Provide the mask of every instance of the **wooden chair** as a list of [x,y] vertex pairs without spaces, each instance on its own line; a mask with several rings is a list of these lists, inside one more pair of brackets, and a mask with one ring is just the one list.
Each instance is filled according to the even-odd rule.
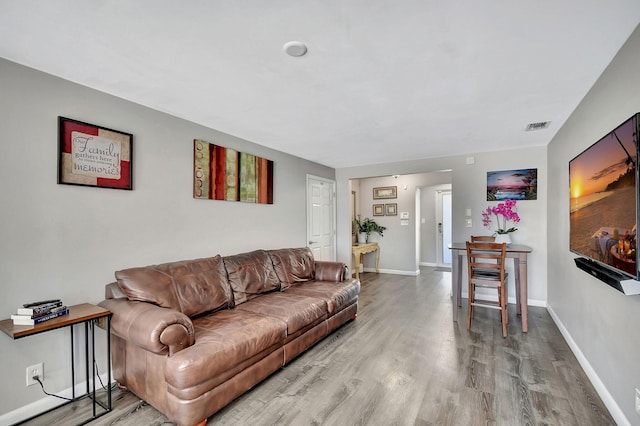
[[[503,337],[507,337],[507,326],[508,322],[507,307],[507,274],[505,270],[506,244],[502,243],[474,242],[466,242],[468,266],[469,287],[468,292],[468,318],[467,327],[470,331],[474,307],[479,306],[501,310],[502,328]],[[476,299],[475,291],[477,287],[493,288],[497,290],[498,294],[498,302],[488,300]]]
[[495,236],[471,236],[471,242],[491,242],[491,243],[495,242]]

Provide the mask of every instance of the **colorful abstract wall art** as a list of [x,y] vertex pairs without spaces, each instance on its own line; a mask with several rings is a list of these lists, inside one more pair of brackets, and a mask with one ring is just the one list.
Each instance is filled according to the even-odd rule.
[[194,144],[194,198],[198,198],[268,204],[273,204],[273,161],[195,139]]

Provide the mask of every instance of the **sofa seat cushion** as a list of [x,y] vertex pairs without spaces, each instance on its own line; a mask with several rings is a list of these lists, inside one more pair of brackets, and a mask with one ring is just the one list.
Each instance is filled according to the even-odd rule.
[[273,267],[272,262],[266,251],[261,250],[223,257],[225,267],[228,275],[228,280],[233,292],[235,305],[239,305],[252,299],[262,294],[278,290],[280,289],[280,283]]
[[351,304],[357,300],[360,289],[360,283],[358,280],[351,279],[341,282],[316,281],[306,283],[302,285],[292,286],[284,291],[285,294],[292,294],[312,297],[321,299],[326,301],[329,315],[333,315]]
[[280,292],[276,293],[272,293],[256,298],[237,307],[236,310],[243,310],[278,319],[287,325],[287,334],[292,335],[308,326],[313,325],[328,318],[328,309],[327,304],[324,300],[303,295],[289,294]]
[[314,280],[315,264],[313,254],[310,248],[305,247],[301,248],[293,248],[273,250],[267,251],[271,258],[276,273],[281,284],[281,289],[283,290],[293,285]]
[[208,390],[237,373],[238,367],[248,362],[254,363],[284,344],[286,337],[286,325],[278,319],[243,311],[233,309],[221,311],[193,320],[195,332],[195,344],[167,358],[165,366],[165,375],[167,383],[175,389],[185,390],[196,387]]

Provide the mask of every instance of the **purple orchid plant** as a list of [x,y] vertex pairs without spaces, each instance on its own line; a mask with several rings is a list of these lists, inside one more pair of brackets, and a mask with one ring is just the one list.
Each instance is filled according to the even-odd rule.
[[516,205],[516,200],[507,200],[493,207],[488,207],[482,214],[483,225],[491,230],[493,222],[493,218],[495,215],[495,223],[497,223],[497,229],[494,231],[498,234],[508,234],[517,230],[516,226],[507,227],[509,222],[518,223],[520,222],[520,218],[518,214],[514,209]]

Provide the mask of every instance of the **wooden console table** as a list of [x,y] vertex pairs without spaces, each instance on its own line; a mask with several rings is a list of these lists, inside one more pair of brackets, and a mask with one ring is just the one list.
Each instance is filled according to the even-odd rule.
[[376,273],[380,272],[379,271],[379,258],[380,252],[378,243],[374,242],[373,243],[357,244],[352,245],[352,254],[354,258],[355,277],[359,280],[359,270],[362,263],[362,259],[363,255],[368,253],[375,252],[376,254]]
[[[14,325],[11,319],[0,321],[0,329],[14,340],[65,327],[70,327],[71,343],[71,364],[72,396],[71,400],[61,405],[73,402],[88,396],[93,400],[93,416],[78,425],[83,425],[107,413],[112,410],[111,375],[110,321],[112,314],[109,310],[90,304],[86,303],[68,307],[70,313],[32,326]],[[97,399],[94,368],[95,362],[95,327],[98,321],[103,319],[106,323],[107,347],[107,400],[106,404]],[[74,332],[72,327],[77,324],[84,324],[85,336],[85,363],[86,393],[76,397],[75,392]],[[96,405],[101,407],[105,410],[97,414]],[[92,390],[90,390],[90,378],[93,378]],[[91,358],[89,353],[91,347]]]

